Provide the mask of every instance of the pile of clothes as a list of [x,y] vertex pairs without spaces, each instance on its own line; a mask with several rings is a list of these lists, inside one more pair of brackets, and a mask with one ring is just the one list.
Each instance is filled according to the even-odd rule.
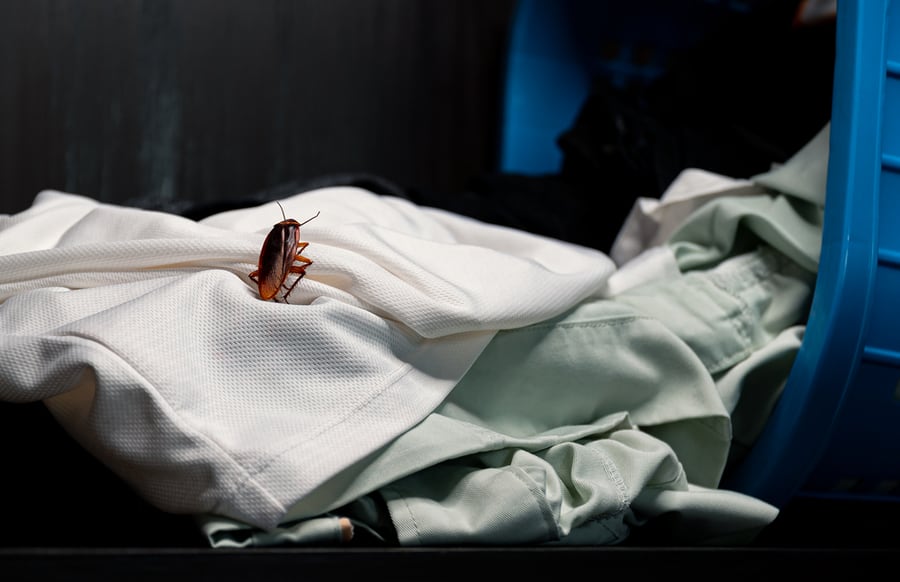
[[68,434],[156,508],[197,518],[212,547],[373,541],[403,545],[486,544],[615,544],[652,524],[674,543],[745,542],[774,519],[778,510],[757,499],[716,488],[724,471],[756,437],[778,394],[799,346],[817,267],[827,163],[828,127],[785,164],[746,181],[695,169],[683,171],[661,198],[638,198],[609,253],[351,186],[330,186],[299,192],[280,201],[289,217],[321,216],[301,229],[312,264],[286,304],[261,301],[251,278],[263,239],[281,215],[274,202],[219,212],[198,220],[162,212],[104,204],[73,194],[43,191],[27,211],[0,219],[0,401],[42,402]]

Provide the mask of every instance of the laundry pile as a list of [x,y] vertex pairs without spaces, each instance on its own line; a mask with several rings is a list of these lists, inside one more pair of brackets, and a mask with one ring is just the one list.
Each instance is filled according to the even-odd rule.
[[614,544],[660,522],[673,543],[742,543],[773,520],[778,510],[754,498],[716,488],[722,475],[754,440],[778,394],[800,342],[817,266],[828,146],[827,127],[786,164],[746,181],[697,170],[684,170],[660,199],[638,199],[609,253],[354,187],[338,186],[302,191],[279,200],[289,217],[320,216],[300,229],[312,265],[285,303],[261,301],[251,278],[263,239],[282,214],[274,202],[220,212],[197,221],[169,213],[100,203],[74,193],[41,192],[30,209],[0,219],[0,402],[44,402],[55,419],[76,441],[160,510],[195,515],[212,547],[372,541],[402,545],[485,544]]

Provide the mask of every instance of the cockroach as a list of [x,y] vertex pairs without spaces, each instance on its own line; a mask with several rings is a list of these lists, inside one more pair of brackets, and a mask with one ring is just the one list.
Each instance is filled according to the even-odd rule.
[[[281,204],[276,201],[282,213],[283,220],[274,225],[264,242],[259,256],[257,269],[249,274],[249,278],[257,283],[260,297],[264,300],[274,299],[281,289],[287,290],[281,299],[287,304],[287,298],[306,273],[306,269],[314,262],[301,254],[310,243],[300,241],[300,227],[317,217],[318,213],[301,223],[294,219],[287,219]],[[285,282],[290,274],[299,275],[289,288]]]

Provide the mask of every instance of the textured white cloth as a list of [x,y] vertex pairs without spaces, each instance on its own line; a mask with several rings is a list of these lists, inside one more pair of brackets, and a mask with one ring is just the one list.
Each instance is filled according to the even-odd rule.
[[303,227],[301,239],[311,242],[304,254],[315,261],[290,297],[291,305],[261,301],[248,274],[254,269],[263,238],[281,215],[275,203],[216,215],[199,223],[168,214],[102,204],[80,196],[50,191],[39,194],[30,210],[0,220],[0,401],[44,401],[58,420],[77,440],[156,505],[168,511],[218,514],[263,528],[275,527],[288,507],[334,475],[362,459],[425,418],[463,376],[497,330],[528,325],[560,314],[601,290],[615,266],[599,252],[349,188],[330,188],[297,195],[281,201],[288,216],[302,221],[320,210],[320,217]]

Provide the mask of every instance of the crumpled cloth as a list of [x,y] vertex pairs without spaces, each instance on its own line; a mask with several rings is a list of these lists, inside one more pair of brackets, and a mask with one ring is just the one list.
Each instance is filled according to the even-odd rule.
[[[215,515],[197,516],[202,529],[213,548],[346,543],[360,535],[406,546],[462,544],[616,544],[650,535],[674,544],[746,544],[777,516],[777,508],[741,493],[718,488],[727,464],[739,460],[761,430],[784,385],[800,343],[815,276],[821,225],[820,214],[802,206],[805,201],[820,209],[825,189],[810,188],[814,201],[789,185],[814,186],[807,162],[827,155],[827,129],[784,167],[746,182],[694,169],[685,170],[657,204],[638,204],[617,239],[641,251],[606,279],[604,297],[588,299],[563,315],[526,327],[499,331],[455,388],[431,415],[381,450],[346,470],[293,506],[277,529],[263,530]],[[663,231],[666,244],[654,243]]]
[[281,201],[288,216],[302,221],[320,211],[319,217],[302,227],[301,238],[311,244],[303,253],[314,261],[286,304],[261,301],[250,277],[265,236],[282,217],[275,203],[218,214],[198,222],[169,214],[99,203],[78,195],[45,190],[25,212],[0,217],[0,400],[14,402],[44,401],[56,419],[83,446],[159,508],[170,512],[219,515],[265,529],[274,527],[304,495],[422,421],[441,403],[498,331],[529,325],[560,314],[601,291],[615,267],[609,257],[597,251],[485,223],[355,188],[341,187],[304,192]]
[[803,325],[817,270],[825,194],[829,131],[828,125],[784,165],[746,182],[692,168],[682,172],[660,200],[639,200],[618,236],[615,251],[630,255],[606,282],[604,298],[588,300],[562,316],[530,326],[499,332],[444,402],[420,424],[292,507],[280,527],[266,531],[215,515],[199,516],[202,530],[213,547],[275,546],[288,544],[347,543],[361,530],[365,536],[394,540],[402,545],[491,544],[613,544],[649,534],[672,544],[744,544],[776,517],[778,509],[741,493],[717,488],[726,463],[738,462],[760,432],[787,379],[805,330]]

